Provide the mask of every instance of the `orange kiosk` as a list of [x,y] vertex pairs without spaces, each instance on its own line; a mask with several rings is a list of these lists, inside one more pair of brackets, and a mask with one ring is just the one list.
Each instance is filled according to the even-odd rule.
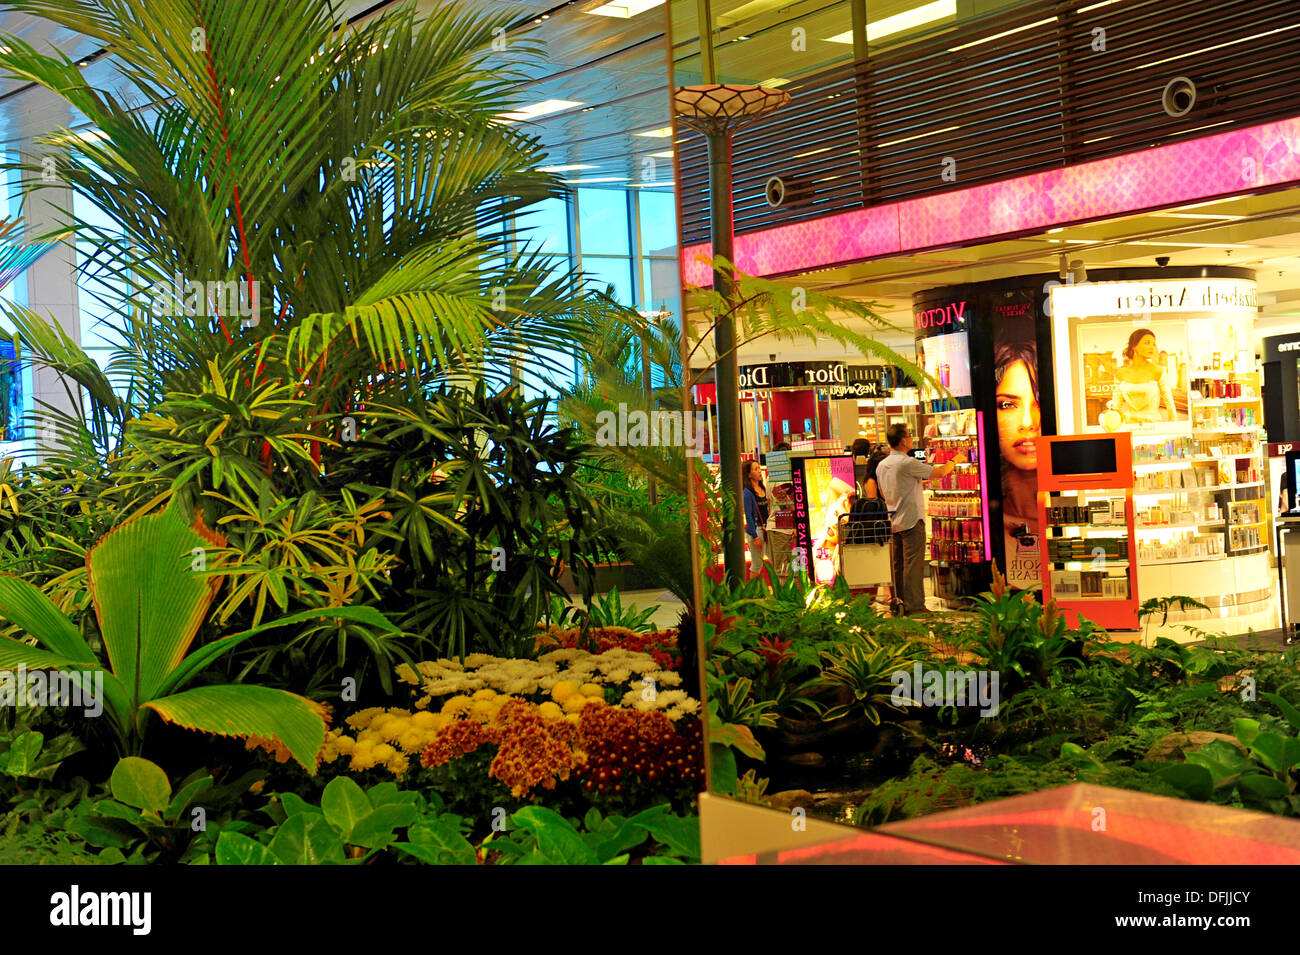
[[1123,433],[1050,436],[1039,438],[1038,471],[1038,495],[1043,599],[1055,599],[1071,626],[1077,626],[1080,615],[1109,630],[1139,630],[1133,465],[1131,434]]

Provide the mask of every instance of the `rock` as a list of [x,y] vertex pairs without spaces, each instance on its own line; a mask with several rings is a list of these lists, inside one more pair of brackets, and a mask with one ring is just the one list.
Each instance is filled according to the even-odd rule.
[[787,759],[788,762],[793,764],[802,766],[819,767],[825,765],[825,759],[821,754],[814,752],[802,752],[791,754]]
[[1215,740],[1220,740],[1232,744],[1244,754],[1249,752],[1235,737],[1227,734],[1204,731],[1193,731],[1185,733],[1177,732],[1168,734],[1157,741],[1148,751],[1145,758],[1149,760],[1166,760],[1184,757],[1185,753],[1195,750]]
[[810,809],[814,807],[816,799],[810,791],[799,789],[782,791],[768,796],[767,801],[772,808],[788,811],[794,808],[799,807]]

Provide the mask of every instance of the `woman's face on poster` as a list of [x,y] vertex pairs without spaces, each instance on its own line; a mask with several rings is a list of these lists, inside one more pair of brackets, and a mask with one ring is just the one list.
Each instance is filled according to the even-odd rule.
[[996,401],[1000,450],[1003,458],[1016,468],[1023,470],[1037,470],[1037,439],[1041,437],[1040,406],[1034,396],[1029,373],[1023,361],[1016,361],[1009,366],[997,388]]
[[1134,356],[1150,362],[1154,363],[1158,354],[1158,349],[1155,337],[1152,333],[1142,337],[1134,347]]

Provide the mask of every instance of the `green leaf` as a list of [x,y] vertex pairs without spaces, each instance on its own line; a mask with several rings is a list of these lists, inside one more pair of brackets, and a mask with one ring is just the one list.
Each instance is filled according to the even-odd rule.
[[549,864],[588,865],[599,863],[596,855],[585,843],[570,823],[553,810],[538,806],[528,806],[513,814],[512,818],[514,827],[531,832],[538,841],[537,851]]
[[333,827],[320,815],[309,813],[301,813],[289,817],[278,829],[270,844],[270,850],[282,864],[296,865],[344,864],[345,857],[343,844]]
[[1289,790],[1287,785],[1274,777],[1258,773],[1242,776],[1237,782],[1238,788],[1262,799],[1283,798],[1289,795]]
[[22,631],[33,636],[48,650],[71,661],[97,666],[99,662],[83,638],[79,629],[50,599],[45,593],[27,581],[10,575],[0,575],[0,617],[19,626]]
[[1260,723],[1256,720],[1250,719],[1238,718],[1233,721],[1234,736],[1244,745],[1249,746],[1258,734],[1261,728]]
[[645,828],[651,836],[675,853],[691,860],[699,860],[701,854],[700,839],[700,827],[698,817],[683,817],[667,814],[652,814],[648,812],[632,817],[631,821]]
[[730,747],[721,746],[710,744],[711,766],[710,782],[713,791],[723,794],[734,794],[738,785],[738,775],[735,755]]
[[13,740],[7,753],[0,757],[4,762],[4,771],[11,776],[18,777],[29,775],[37,769],[37,761],[44,742],[44,735],[35,731],[27,731]]
[[1275,772],[1280,772],[1289,768],[1287,764],[1287,738],[1275,733],[1261,732],[1254,739],[1250,745],[1251,752],[1269,769]]
[[306,813],[321,815],[322,809],[308,802],[293,792],[286,792],[278,794],[285,813],[285,817]]
[[213,685],[196,687],[144,704],[170,723],[219,735],[245,738],[256,737],[280,742],[311,775],[316,772],[316,758],[324,744],[325,726],[319,704],[298,695],[274,688],[252,685]]
[[346,842],[368,848],[381,848],[389,844],[395,837],[394,830],[407,827],[418,817],[418,812],[414,806],[394,803],[377,807],[357,822]]
[[1187,763],[1177,763],[1161,767],[1156,774],[1171,785],[1185,793],[1191,798],[1203,801],[1208,800],[1214,789],[1214,781],[1209,770],[1203,766]]
[[125,757],[116,764],[110,779],[110,789],[116,799],[129,806],[160,813],[166,809],[171,797],[171,788],[165,773],[160,767],[148,760],[138,757]]
[[642,861],[642,865],[687,865],[686,861],[679,858],[667,856],[647,856]]
[[173,797],[164,814],[164,818],[175,823],[185,811],[198,797],[212,788],[215,783],[211,775],[197,778],[184,785]]
[[1280,709],[1284,716],[1293,727],[1300,731],[1300,709],[1298,709],[1278,694],[1274,693],[1262,693],[1260,694],[1264,699],[1273,703]]
[[411,826],[408,832],[409,843],[394,843],[393,847],[430,864],[476,865],[477,859],[474,847],[457,828],[439,820],[430,820]]
[[360,820],[372,812],[372,804],[366,794],[356,782],[347,776],[338,776],[331,780],[326,786],[321,798],[321,809],[325,818],[336,830],[346,843],[350,841],[349,837]]
[[223,830],[218,837],[215,852],[217,865],[275,865],[281,863],[276,855],[265,845],[245,835],[228,830]]

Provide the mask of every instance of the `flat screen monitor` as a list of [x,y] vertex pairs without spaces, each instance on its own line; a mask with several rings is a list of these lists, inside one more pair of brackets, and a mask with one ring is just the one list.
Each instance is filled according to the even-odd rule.
[[1300,501],[1297,500],[1297,488],[1300,488],[1300,451],[1288,451],[1286,455],[1286,468],[1283,483],[1284,487],[1287,492],[1288,507],[1293,510],[1300,506]]
[[1109,474],[1114,473],[1118,466],[1117,460],[1116,441],[1114,437],[1054,442],[1050,444],[1052,470],[1054,474],[1063,476],[1074,475]]

